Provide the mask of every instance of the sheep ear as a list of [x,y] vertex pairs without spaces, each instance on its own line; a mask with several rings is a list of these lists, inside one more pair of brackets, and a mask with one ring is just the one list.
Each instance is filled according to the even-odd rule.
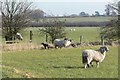
[[107,47],[108,52],[109,50],[109,48]]

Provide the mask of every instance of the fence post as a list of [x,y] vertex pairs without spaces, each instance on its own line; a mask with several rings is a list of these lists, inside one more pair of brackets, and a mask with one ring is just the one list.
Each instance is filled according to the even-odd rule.
[[80,36],[80,44],[82,44],[82,42],[83,36]]
[[30,44],[32,42],[32,38],[33,34],[31,30],[30,32]]
[[46,32],[46,42],[48,42],[48,36]]

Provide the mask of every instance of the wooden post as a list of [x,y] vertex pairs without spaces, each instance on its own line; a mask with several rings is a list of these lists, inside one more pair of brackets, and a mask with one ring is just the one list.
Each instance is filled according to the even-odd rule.
[[80,36],[80,44],[82,44],[82,42],[83,36]]
[[30,42],[32,42],[32,38],[33,34],[31,30],[30,32]]
[[48,42],[48,36],[46,32],[46,42]]

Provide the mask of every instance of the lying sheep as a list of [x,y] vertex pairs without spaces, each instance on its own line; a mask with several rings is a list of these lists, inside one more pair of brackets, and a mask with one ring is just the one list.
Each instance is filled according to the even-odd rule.
[[105,46],[101,47],[97,50],[83,50],[82,53],[82,61],[84,65],[85,70],[87,66],[89,66],[87,67],[93,66],[92,63],[94,60],[96,63],[97,67],[99,67],[99,63],[101,63],[104,59],[106,55],[106,52],[109,50],[108,47]]
[[54,44],[55,48],[59,47],[57,48],[67,47],[71,45],[71,40],[66,39],[62,40],[58,39],[56,39],[54,40]]
[[44,50],[45,49],[53,48],[54,47],[49,44],[45,43],[40,43],[44,46]]

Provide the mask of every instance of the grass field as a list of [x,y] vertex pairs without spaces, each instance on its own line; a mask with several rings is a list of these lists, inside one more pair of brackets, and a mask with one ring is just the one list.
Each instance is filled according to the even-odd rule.
[[[70,28],[66,28],[67,36],[69,38],[73,39],[73,41],[78,42],[80,41],[80,36],[83,36],[83,40],[81,41],[86,42],[99,41],[100,41],[100,34],[99,36],[100,31],[100,27],[68,27]],[[75,31],[70,31],[70,29],[75,29]]]
[[[2,74],[3,78],[9,77],[10,78],[33,78],[31,77],[38,78],[117,78],[118,76],[118,48],[116,47],[109,46],[110,50],[107,55],[104,61],[101,63],[99,68],[96,68],[95,62],[93,68],[89,68],[85,70],[83,67],[81,56],[81,51],[84,49],[95,49],[95,50],[99,48],[99,46],[82,46],[84,47],[72,48],[53,49],[47,50],[33,50],[15,51],[3,51],[2,54]],[[100,28],[98,27],[67,27],[66,29],[67,37],[72,39],[75,42],[79,42],[79,38],[82,34],[83,38],[82,42],[88,42],[95,41],[99,41],[100,39],[99,32],[100,34]],[[21,31],[22,34],[24,38],[24,40],[20,42],[24,43],[29,42],[29,31],[32,30],[33,32],[33,43],[41,44],[39,43],[44,42],[45,42],[45,35],[40,35],[39,32],[39,28],[35,28],[27,28]],[[71,29],[75,29],[75,31],[71,31]]]
[[[66,33],[66,37],[70,38],[71,39],[75,42],[79,42],[80,41],[80,37],[82,34],[83,38],[82,42],[89,42],[96,41],[100,41],[100,34],[99,36],[100,31],[100,27],[66,27],[65,32],[66,30],[67,35]],[[39,43],[44,42],[45,42],[45,35],[40,35],[39,28],[33,27],[29,27],[31,28],[27,28],[21,31],[22,34],[24,39],[22,42],[29,42],[29,33],[31,29],[33,32],[33,43],[41,44]],[[71,29],[75,29],[75,31],[71,31]]]
[[[100,16],[100,17],[73,17],[73,18],[58,18],[59,20],[64,21],[66,20],[66,22],[105,22],[105,21],[109,21],[110,19],[113,19],[113,17],[102,17]],[[50,21],[49,20],[53,20],[53,18],[47,18],[46,20]],[[43,20],[41,19],[38,21],[43,22]],[[115,17],[114,17],[115,18]]]
[[4,79],[5,77],[14,78],[24,78],[28,77],[45,78],[117,78],[118,76],[118,48],[116,47],[110,47],[109,46],[110,50],[107,54],[105,60],[101,63],[99,68],[96,68],[95,62],[93,68],[87,68],[86,71],[83,67],[83,64],[80,62],[82,61],[81,56],[81,51],[84,49],[89,49],[87,48],[95,49],[95,50],[99,48],[99,46],[95,46],[93,47],[88,47],[70,48],[57,49],[45,50],[37,50],[19,51],[15,51],[11,52],[3,51],[2,57],[3,61],[3,68],[2,72]]
[[114,17],[75,17],[77,18],[60,18],[60,20],[65,20],[66,19],[66,22],[103,22],[108,21]]
[[[87,49],[95,49],[95,50],[99,48],[99,46],[81,46],[83,47],[71,48],[54,49],[46,50],[38,50],[40,49],[17,51],[2,51],[2,77],[5,78],[49,78],[117,78],[118,76],[118,48],[114,46],[109,46],[110,50],[107,54],[105,60],[101,63],[99,68],[96,68],[96,64],[94,62],[94,67],[92,68],[87,68],[86,71],[83,67],[81,53],[82,50]],[[75,43],[80,41],[80,36],[83,36],[82,42],[89,42],[100,41],[100,34],[99,36],[100,31],[100,27],[67,27],[65,30],[67,34],[65,36],[73,40]],[[19,43],[28,43],[29,41],[29,33],[31,29],[33,32],[33,40],[32,42],[40,46],[41,42],[45,42],[45,35],[40,35],[39,28],[34,27],[30,27],[22,30],[21,29],[21,34],[22,34],[24,39]],[[66,22],[103,22],[108,21],[114,17],[77,17],[75,18],[59,18],[60,20],[64,20],[66,19]],[[3,39],[3,44],[5,42],[4,40],[3,38],[2,40],[0,36],[0,40],[1,42]],[[75,31],[71,31],[71,29],[75,29]],[[41,22],[44,20],[40,19]],[[48,19],[51,20],[52,18]]]

